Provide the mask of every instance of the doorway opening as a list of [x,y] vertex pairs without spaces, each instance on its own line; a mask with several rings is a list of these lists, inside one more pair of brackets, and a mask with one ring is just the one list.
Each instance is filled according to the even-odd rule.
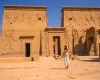
[[94,55],[94,38],[93,37],[89,37],[88,39],[88,43],[89,55]]
[[54,55],[61,55],[61,51],[60,44],[60,36],[53,36],[53,51]]
[[99,59],[100,57],[100,42],[99,44]]
[[25,43],[25,57],[30,57],[30,43]]

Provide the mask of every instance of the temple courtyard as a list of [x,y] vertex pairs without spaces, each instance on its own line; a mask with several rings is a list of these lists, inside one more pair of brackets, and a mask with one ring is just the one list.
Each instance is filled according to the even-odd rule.
[[0,62],[0,79],[3,80],[100,80],[100,60],[98,56],[79,56],[80,59],[78,60],[70,60],[70,65],[69,69],[65,69],[63,59],[64,58],[56,59],[52,57],[40,57],[39,61],[36,62],[32,61],[15,61],[17,60],[10,61]]

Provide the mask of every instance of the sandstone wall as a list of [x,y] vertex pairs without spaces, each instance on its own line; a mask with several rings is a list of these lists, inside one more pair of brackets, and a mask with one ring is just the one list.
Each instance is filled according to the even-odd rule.
[[[87,53],[86,52],[86,45],[87,47],[86,42],[87,42],[86,40],[86,36],[87,30],[91,28],[92,27],[96,28],[94,29],[99,29],[100,27],[100,9],[98,8],[86,8],[82,7],[84,8],[80,7],[63,7],[62,12],[62,27],[64,27],[69,30],[70,27],[72,29],[72,33],[69,33],[69,35],[73,34],[72,37],[73,42],[72,45],[73,43],[75,53],[80,54],[78,55],[83,54]],[[94,34],[96,33],[90,33],[90,35]],[[94,45],[96,44],[95,42]]]
[[[40,31],[45,29],[47,26],[46,8],[47,7],[25,7],[27,8],[22,7],[18,6],[20,7],[10,6],[5,6],[4,11],[4,13],[2,25],[2,36],[0,38],[1,38],[1,42],[0,46],[1,44],[0,51],[1,51],[0,54],[16,54],[20,56],[25,56],[25,43],[30,43],[30,53],[31,57],[33,53],[38,53],[39,55],[40,51]],[[30,36],[33,38],[23,38],[23,39],[19,37],[27,37],[25,36],[30,37]]]

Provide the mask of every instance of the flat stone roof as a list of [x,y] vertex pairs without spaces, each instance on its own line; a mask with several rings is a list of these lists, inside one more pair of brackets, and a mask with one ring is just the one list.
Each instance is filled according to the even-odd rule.
[[100,10],[100,7],[87,7],[83,6],[85,7],[81,6],[63,6],[61,12],[64,10],[68,10],[72,9],[81,10],[79,9],[84,10],[88,10],[86,9],[95,10]]
[[59,27],[49,27],[44,29],[47,31],[63,31],[67,28]]
[[26,6],[14,5],[4,5],[4,9],[12,9],[10,10],[15,9],[13,10],[18,9],[25,9],[38,10],[46,10],[47,8],[47,6]]

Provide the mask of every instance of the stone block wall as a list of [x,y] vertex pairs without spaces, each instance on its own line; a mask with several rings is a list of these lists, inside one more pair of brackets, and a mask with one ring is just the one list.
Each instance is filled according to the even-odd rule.
[[[80,55],[80,54],[84,54],[82,55],[86,54],[87,48],[87,38],[90,38],[85,34],[87,34],[87,30],[93,27],[96,29],[99,29],[100,25],[100,8],[93,8],[87,7],[89,8],[85,7],[63,7],[62,10],[62,22],[61,20],[62,24],[62,27],[65,27],[70,33],[69,33],[67,34],[72,35],[72,41],[73,39],[72,44],[74,49],[73,50],[75,51],[72,51]],[[94,37],[92,36],[94,38],[94,42],[93,44],[95,49],[96,44],[95,39],[95,35]],[[88,35],[96,34],[95,33],[95,32],[93,32]],[[72,29],[71,33],[69,30],[70,27]]]
[[[46,28],[48,24],[47,25],[46,7],[44,6],[38,7],[40,6],[29,6],[31,7],[25,6],[4,6],[4,12],[2,26],[2,36],[0,36],[1,40],[0,41],[1,41],[1,45],[0,49],[1,53],[0,54],[2,55],[6,54],[13,55],[15,54],[15,56],[19,54],[19,56],[25,56],[25,43],[30,43],[30,56],[32,56],[32,54],[40,54],[40,31],[45,29]],[[31,38],[26,38],[20,39],[20,37],[33,37]]]

